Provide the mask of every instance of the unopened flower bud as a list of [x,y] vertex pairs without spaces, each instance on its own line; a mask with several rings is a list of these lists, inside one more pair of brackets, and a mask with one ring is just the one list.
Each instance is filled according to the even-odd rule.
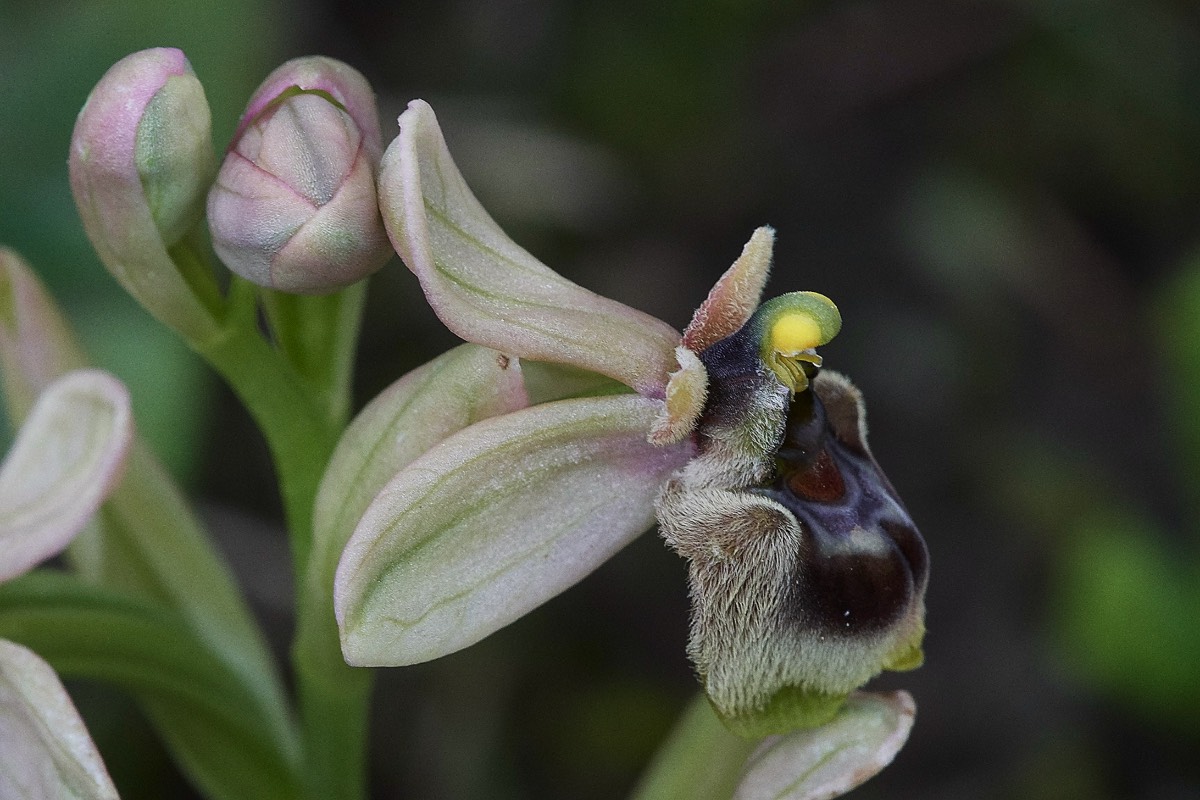
[[181,50],[160,47],[131,54],[114,65],[94,88],[78,118],[73,135],[69,161],[70,183],[86,232],[105,266],[139,302],[165,323],[198,341],[217,328],[213,318],[167,253],[201,218],[203,199],[214,170],[208,105],[202,88]]
[[343,63],[321,56],[290,60],[270,75],[253,97],[208,198],[208,218],[215,251],[232,271],[260,285],[295,293],[324,293],[355,283],[379,268],[392,255],[377,205],[375,175],[381,154],[381,135],[373,93],[363,76]]

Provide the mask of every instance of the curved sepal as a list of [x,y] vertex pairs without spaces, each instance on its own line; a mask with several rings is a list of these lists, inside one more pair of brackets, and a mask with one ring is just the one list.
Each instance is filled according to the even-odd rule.
[[492,219],[471,192],[451,158],[432,109],[423,101],[414,99],[399,120],[401,132],[384,154],[379,181],[380,204],[388,234],[401,257],[421,282],[429,303],[446,326],[464,339],[525,358],[569,364],[612,377],[648,396],[661,397],[674,362],[673,352],[680,335],[665,323],[620,303],[595,294],[559,276],[511,240]]
[[83,722],[53,669],[29,649],[0,638],[0,797],[30,800],[116,800],[118,795]]
[[480,422],[442,442],[397,475],[374,500],[345,549],[335,580],[335,608],[347,662],[362,666],[404,665],[430,660],[473,644],[574,584],[653,523],[652,500],[659,484],[691,455],[689,446],[655,447],[645,440],[660,404],[633,394],[549,403]]
[[831,721],[821,727],[768,738],[748,760],[733,800],[757,800],[762,797],[777,800],[828,800],[842,795],[860,785],[887,766],[906,742],[915,718],[915,703],[906,691],[889,693],[854,693]]
[[20,430],[15,442],[0,468],[0,581],[25,572],[39,562],[61,551],[86,523],[121,477],[132,436],[133,425],[128,392],[120,382],[106,373],[94,370],[79,370],[56,380],[42,393]]

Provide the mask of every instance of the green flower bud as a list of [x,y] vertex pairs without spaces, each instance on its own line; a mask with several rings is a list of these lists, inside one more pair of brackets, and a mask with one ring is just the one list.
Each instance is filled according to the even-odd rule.
[[349,67],[332,59],[313,57],[289,61],[270,75],[253,97],[208,198],[208,218],[215,251],[232,271],[258,284],[294,293],[324,293],[352,284],[380,268],[392,254],[377,205],[375,177],[381,154],[381,135],[373,94],[364,77]]

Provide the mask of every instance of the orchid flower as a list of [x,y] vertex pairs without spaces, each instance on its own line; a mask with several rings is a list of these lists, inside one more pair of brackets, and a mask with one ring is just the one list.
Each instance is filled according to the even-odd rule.
[[[422,405],[456,420],[413,448],[390,435],[414,401],[413,379],[377,400],[355,421],[333,459],[317,504],[317,519],[340,514],[334,541],[347,540],[335,579],[335,608],[345,657],[351,665],[402,665],[426,661],[471,645],[579,581],[657,519],[666,542],[689,561],[693,613],[688,651],[711,704],[728,729],[751,738],[822,724],[836,715],[850,693],[883,669],[910,669],[920,664],[928,558],[923,540],[867,448],[861,394],[843,376],[823,371],[817,349],[837,334],[842,319],[830,299],[802,291],[759,304],[771,259],[773,230],[760,227],[681,334],[665,323],[565,280],[510,240],[476,200],[456,168],[429,105],[415,100],[400,118],[400,134],[384,154],[378,183],[384,225],[444,325],[479,348],[447,389],[426,381]],[[505,399],[471,422],[458,411],[466,385]],[[546,390],[549,369],[571,376],[577,386]]]
[[[127,390],[114,377],[96,370],[76,370],[54,381],[38,397],[0,469],[0,580],[9,580],[63,550],[83,527],[120,479],[132,437],[132,418]],[[80,717],[53,669],[30,649],[0,638],[0,797],[49,798],[64,797],[115,800],[117,794]]]

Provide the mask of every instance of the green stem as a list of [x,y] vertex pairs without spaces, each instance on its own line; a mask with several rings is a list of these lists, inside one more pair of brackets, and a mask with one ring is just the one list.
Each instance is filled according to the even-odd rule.
[[313,503],[327,462],[344,427],[349,405],[349,384],[363,298],[361,286],[323,297],[297,297],[266,291],[261,294],[278,350],[269,345],[257,331],[254,290],[236,278],[229,294],[230,316],[222,337],[196,347],[232,386],[263,432],[275,464],[287,520],[297,589],[297,636],[292,655],[303,730],[307,795],[314,800],[356,800],[365,796],[368,702],[372,684],[370,671],[352,669],[343,661],[332,605],[332,573],[313,584],[310,579]]
[[720,721],[704,696],[700,694],[685,710],[676,726],[655,756],[632,795],[631,800],[728,800],[732,796],[746,760],[758,744],[755,740],[744,739],[729,732]]
[[263,289],[260,294],[277,346],[301,376],[322,394],[326,401],[330,415],[337,420],[344,421],[349,409],[353,359],[365,296],[365,283],[358,283],[338,292],[315,296],[297,295]]
[[294,567],[298,572],[307,561],[311,538],[312,503],[326,462],[340,434],[340,427],[320,406],[317,396],[257,333],[244,327],[226,329],[226,335],[197,346],[199,351],[228,382],[258,424],[269,446],[277,471],[289,533]]
[[306,760],[305,769],[309,779],[309,790],[311,798],[348,800],[366,797],[367,747],[370,696],[373,686],[373,670],[352,668],[344,662],[334,626],[333,641],[321,636],[320,648],[304,648],[298,640],[292,651],[303,729]]

